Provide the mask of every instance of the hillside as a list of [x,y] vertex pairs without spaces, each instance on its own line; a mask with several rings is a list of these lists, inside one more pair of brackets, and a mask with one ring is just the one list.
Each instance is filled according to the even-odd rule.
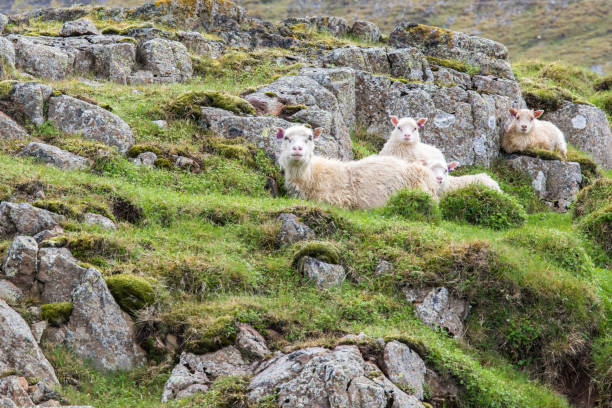
[[[246,8],[250,14],[268,21],[279,21],[285,18],[312,15],[330,15],[343,17],[349,20],[366,20],[375,22],[385,31],[390,31],[396,24],[407,21],[431,25],[474,34],[502,42],[509,48],[511,59],[515,61],[536,58],[549,61],[559,60],[567,64],[583,66],[599,73],[612,73],[612,32],[611,28],[612,14],[612,2],[605,0],[566,0],[553,2],[545,0],[524,0],[510,4],[505,0],[490,1],[472,0],[459,0],[431,2],[418,0],[413,2],[368,0],[348,1],[322,1],[314,2],[299,0],[241,0],[237,2]],[[0,12],[17,12],[33,8],[80,3],[98,4],[115,7],[132,7],[142,4],[143,0],[128,0],[119,2],[115,0],[72,2],[68,0],[8,0],[0,6]]]
[[[352,31],[345,20],[325,16],[276,24],[256,21],[230,1],[168,1],[133,9],[75,8],[38,11],[0,21],[0,406],[186,407],[393,407],[608,407],[612,402],[612,188],[612,80],[571,65],[533,60],[511,63],[504,44],[426,25],[405,25],[392,32],[369,25]],[[315,144],[317,154],[349,161],[378,153],[392,129],[391,114],[428,118],[421,137],[461,164],[453,176],[485,172],[498,182],[502,193],[476,185],[442,196],[439,202],[421,191],[401,191],[381,209],[348,209],[296,197],[278,164],[278,129],[300,124],[324,130]],[[545,108],[545,118],[562,128],[571,146],[566,156],[538,149],[506,155],[499,142],[511,120],[509,107]]]

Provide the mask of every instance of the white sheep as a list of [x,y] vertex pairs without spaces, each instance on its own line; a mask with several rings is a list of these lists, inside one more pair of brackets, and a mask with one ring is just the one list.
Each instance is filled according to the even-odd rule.
[[551,122],[536,119],[543,115],[543,110],[534,111],[529,109],[521,109],[517,110],[512,108],[509,110],[514,119],[508,128],[502,140],[502,147],[507,153],[511,153],[523,151],[529,148],[538,148],[551,151],[558,149],[565,157],[567,153],[567,145],[563,134],[561,130]]
[[432,160],[433,161],[423,162],[432,172],[439,185],[438,196],[442,196],[448,193],[468,186],[474,184],[481,184],[489,188],[500,192],[502,191],[497,182],[485,173],[481,173],[472,175],[456,176],[456,177],[449,174],[459,163],[455,161],[447,165],[446,161]]
[[403,118],[399,119],[395,116],[389,116],[395,127],[387,141],[379,154],[385,156],[393,156],[401,158],[410,162],[417,162],[435,160],[445,160],[443,153],[437,147],[420,142],[420,136],[419,129],[423,128],[428,119],[422,117],[416,121],[411,118]]
[[383,206],[394,192],[404,188],[419,189],[431,194],[436,199],[437,185],[430,170],[419,163],[410,163],[397,158],[374,155],[358,161],[340,161],[313,155],[314,141],[321,133],[321,128],[313,130],[301,125],[284,129],[279,128],[277,134],[278,139],[283,139],[279,162],[284,171],[287,190],[297,192],[300,198],[324,202],[346,208],[357,209],[369,209]]

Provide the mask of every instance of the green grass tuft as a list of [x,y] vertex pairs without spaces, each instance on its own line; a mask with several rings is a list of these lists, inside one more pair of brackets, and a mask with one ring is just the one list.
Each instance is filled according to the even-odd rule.
[[155,293],[150,281],[142,277],[131,274],[119,274],[106,278],[105,280],[111,293],[122,309],[134,316],[137,311],[153,303],[155,297]]
[[255,108],[247,101],[239,97],[214,91],[192,91],[184,94],[167,104],[165,109],[171,118],[178,119],[187,119],[198,120],[201,116],[201,107],[203,106],[220,108],[241,115],[247,114],[254,115],[256,114]]
[[581,221],[580,226],[583,232],[590,238],[602,247],[606,251],[609,256],[612,256],[612,203],[596,211],[589,214]]
[[433,199],[431,195],[421,190],[401,190],[393,195],[389,200],[383,209],[383,213],[390,216],[395,215],[407,220],[434,223],[439,223],[441,219],[440,210],[437,203]]
[[299,268],[299,264],[304,257],[312,257],[331,264],[340,264],[340,255],[338,250],[333,243],[322,241],[307,241],[309,242],[295,244],[296,250],[294,251],[292,264]]
[[608,178],[602,178],[597,180],[593,183],[580,191],[575,200],[572,206],[573,217],[577,218],[582,217],[591,213],[602,207],[608,203],[612,202],[612,179]]

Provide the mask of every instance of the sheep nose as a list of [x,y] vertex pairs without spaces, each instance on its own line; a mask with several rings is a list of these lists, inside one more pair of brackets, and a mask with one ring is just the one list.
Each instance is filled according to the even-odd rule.
[[528,127],[525,125],[520,126],[523,128],[521,129],[525,129]]
[[437,176],[436,178],[440,183],[443,179],[443,177],[439,176]]

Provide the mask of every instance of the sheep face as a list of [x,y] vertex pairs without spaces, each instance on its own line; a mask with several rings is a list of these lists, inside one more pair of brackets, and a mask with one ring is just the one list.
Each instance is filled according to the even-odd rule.
[[432,161],[422,163],[431,170],[438,184],[442,185],[446,184],[448,180],[449,172],[453,170],[459,163],[455,161],[447,165],[447,163],[442,161]]
[[299,126],[293,126],[286,129],[279,128],[277,131],[277,137],[279,141],[282,140],[281,151],[279,161],[283,167],[299,166],[309,163],[312,158],[314,149],[314,141],[321,133],[321,128],[317,128],[313,130],[301,125]]
[[538,110],[536,111],[528,109],[510,109],[510,113],[514,118],[513,124],[515,128],[518,132],[527,134],[532,130],[536,119],[543,114],[543,110]]
[[424,126],[427,121],[426,117],[415,120],[407,117],[399,119],[395,116],[391,116],[390,118],[395,127],[391,135],[396,141],[409,144],[418,144],[420,141],[420,135],[419,130]]

